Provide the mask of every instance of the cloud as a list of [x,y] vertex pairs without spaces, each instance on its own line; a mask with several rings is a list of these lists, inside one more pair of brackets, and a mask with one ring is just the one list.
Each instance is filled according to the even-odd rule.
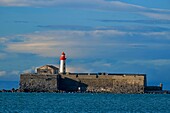
[[8,74],[15,75],[19,75],[20,71],[14,70],[12,71]]
[[0,76],[4,76],[15,75],[19,75],[20,71],[14,70],[10,70],[12,71],[0,71]]
[[162,19],[170,20],[170,14],[164,14],[154,13],[146,12],[142,12],[144,13],[140,13],[146,16],[151,18]]
[[162,37],[165,37],[163,38],[169,40],[170,39],[169,34],[170,36],[170,32],[150,32],[148,33],[140,33],[144,36],[154,36],[155,40],[157,38],[162,39]]
[[143,12],[147,11],[148,12],[170,12],[169,10],[156,9],[143,7],[141,6],[130,4],[118,1],[114,1],[96,0],[92,0],[94,1],[88,0],[71,0],[73,1],[67,0],[48,0],[50,1],[42,0],[1,0],[0,3],[1,6],[36,6],[34,7],[38,6],[42,7],[47,6],[51,6],[66,7],[77,8],[94,9],[102,10],[115,11],[127,11],[134,12],[138,11]]
[[125,63],[129,64],[133,64],[146,65],[152,65],[162,67],[163,66],[170,65],[170,59],[157,59],[155,60],[135,60],[129,61],[125,61]]
[[4,43],[8,41],[9,40],[5,37],[0,37],[0,43]]
[[[110,30],[110,31],[112,30],[124,32],[169,32],[170,30],[170,28],[166,27],[155,26],[137,25],[129,26],[131,25],[115,26],[98,26],[94,27],[90,26],[72,25],[38,25],[37,27],[43,28],[51,30],[63,30],[80,31],[93,31],[97,30],[99,31]],[[113,20],[115,22],[141,22],[142,20],[133,20],[135,21],[131,20]],[[144,20],[142,21],[144,22],[153,24],[154,22],[154,20]],[[99,20],[100,21],[109,22],[107,21],[111,22],[110,21],[112,22],[112,20]],[[164,21],[162,20],[165,25],[165,23],[166,21],[169,22],[167,21],[169,20]],[[155,23],[157,23],[157,20],[155,20]]]
[[[109,44],[103,43],[104,37],[104,36],[108,38],[124,35],[124,32],[122,32],[114,30],[96,30],[94,31],[57,31],[39,32],[39,33],[23,35],[24,38],[25,36],[25,40],[22,42],[11,42],[7,43],[7,47],[6,49],[9,53],[9,51],[13,52],[30,53],[38,54],[44,56],[52,56],[54,57],[57,53],[59,54],[63,51],[65,51],[69,53],[72,57],[75,57],[81,55],[83,56],[88,53],[91,52],[93,53],[98,46],[115,46],[118,44]],[[82,50],[84,50],[83,54],[82,51]],[[77,54],[80,53],[82,54]]]
[[156,9],[152,8],[148,8],[136,5],[126,3],[118,1],[114,1],[96,0],[92,0],[94,1],[88,0],[47,0],[49,1],[45,0],[1,0],[0,3],[1,6],[18,6],[41,7],[56,7],[71,8],[88,9],[96,10],[109,11],[115,12],[116,11],[120,11],[127,12],[136,13],[144,15],[148,17],[154,18],[156,17],[160,19],[168,19],[169,21],[170,14],[170,10]]
[[[125,50],[123,49],[126,48],[129,50],[136,48],[151,49],[158,48],[167,48],[170,46],[168,42],[170,41],[170,38],[168,38],[170,33],[168,32],[138,32],[140,33],[133,32],[129,32],[114,30],[96,30],[84,31],[78,30],[80,31],[74,30],[51,30],[53,31],[35,32],[37,33],[18,35],[17,34],[16,39],[19,37],[23,37],[21,41],[12,41],[15,40],[15,35],[7,44],[6,42],[6,46],[5,50],[9,52],[24,53],[30,53],[35,54],[46,57],[56,57],[56,54],[60,54],[63,50],[64,51],[72,58],[88,57],[89,55],[93,56],[94,55],[97,57],[103,57],[104,55],[103,53],[109,54],[114,49],[115,54]],[[154,40],[154,42],[153,42],[149,40]]]
[[0,71],[0,77],[3,76],[7,75],[6,74],[6,71]]
[[135,23],[148,24],[153,24],[151,25],[156,24],[166,24],[164,25],[169,24],[170,24],[170,20],[163,20],[159,19],[161,20],[155,19],[153,20],[98,20],[96,21],[107,22],[111,22],[124,23]]
[[88,57],[86,60],[86,58],[82,59],[75,59],[67,63],[67,71],[70,72],[81,72],[88,73],[86,72],[90,73],[103,72],[111,70],[113,70],[113,63],[108,61],[109,57],[108,59],[99,58],[101,59],[93,58],[95,59],[91,58]]
[[3,70],[5,71],[0,71],[0,80],[3,81],[16,81],[17,80],[18,81],[19,80],[20,72],[22,71],[13,70],[7,71],[9,70]]
[[17,20],[13,22],[16,23],[25,23],[23,24],[29,23],[29,21],[21,20]]
[[32,69],[27,69],[22,72],[25,73],[34,73],[36,71],[34,70],[35,68],[34,69],[30,68]]
[[74,73],[78,72],[85,73],[92,71],[88,69],[83,67],[78,66],[78,63],[77,66],[68,66],[66,70],[68,72]]
[[52,29],[65,30],[94,30],[95,28],[90,26],[86,26],[76,25],[39,25],[36,27],[43,28]]

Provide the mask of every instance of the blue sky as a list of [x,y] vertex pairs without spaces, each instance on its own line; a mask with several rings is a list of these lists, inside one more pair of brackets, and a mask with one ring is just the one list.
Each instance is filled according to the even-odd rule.
[[[170,80],[169,82],[170,74],[169,72],[170,68],[170,2],[169,0],[94,0],[48,0],[50,1],[42,0],[1,0],[0,3],[0,81],[15,81],[19,81],[19,74],[26,72],[33,72],[35,68],[45,64],[52,64],[59,65],[59,57],[62,51],[66,52],[67,58],[67,71],[74,72],[101,72],[124,73],[147,73],[148,85],[159,85],[159,83],[164,83],[164,89],[170,89]],[[5,88],[4,82],[0,87],[1,88]]]

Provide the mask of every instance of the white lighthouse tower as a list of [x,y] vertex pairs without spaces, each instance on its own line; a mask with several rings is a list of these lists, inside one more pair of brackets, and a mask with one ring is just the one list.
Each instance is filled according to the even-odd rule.
[[66,73],[66,61],[65,63],[66,59],[65,54],[63,51],[62,54],[60,57],[60,67],[59,72],[63,74]]

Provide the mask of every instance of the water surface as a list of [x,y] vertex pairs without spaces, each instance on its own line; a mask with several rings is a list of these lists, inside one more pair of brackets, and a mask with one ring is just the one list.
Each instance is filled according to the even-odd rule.
[[5,112],[28,113],[32,112],[43,113],[41,112],[50,113],[59,112],[63,113],[67,112],[72,113],[125,113],[137,113],[135,112],[142,113],[170,113],[170,95],[162,94],[109,94],[104,94],[84,93],[0,93],[0,112],[4,113]]

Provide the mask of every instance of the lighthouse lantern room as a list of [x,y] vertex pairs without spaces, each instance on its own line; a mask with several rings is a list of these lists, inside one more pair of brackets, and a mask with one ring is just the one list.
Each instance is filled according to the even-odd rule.
[[66,72],[66,64],[65,60],[66,62],[66,57],[64,52],[63,51],[60,57],[60,66],[59,71],[61,74],[65,74]]

